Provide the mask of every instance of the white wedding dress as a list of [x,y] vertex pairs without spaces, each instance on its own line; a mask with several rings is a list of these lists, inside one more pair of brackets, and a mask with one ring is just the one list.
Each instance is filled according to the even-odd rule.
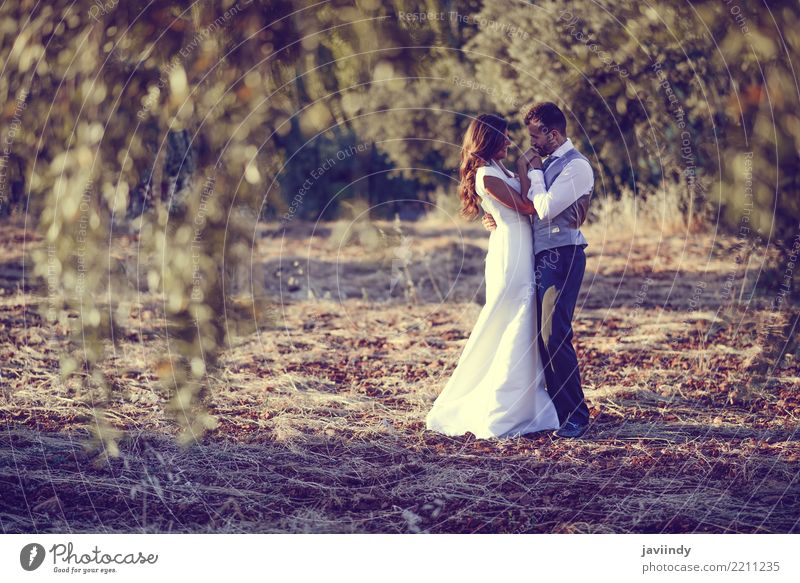
[[490,233],[485,269],[486,300],[452,375],[426,417],[426,428],[451,436],[473,433],[476,438],[513,437],[534,432],[559,428],[557,412],[545,388],[545,379],[537,341],[537,313],[535,293],[533,244],[530,218],[500,204],[486,192],[483,183],[484,176],[494,176],[505,181],[519,192],[520,188],[519,178],[507,176],[496,161],[477,170],[476,191],[481,199],[481,208],[494,217],[498,227]]

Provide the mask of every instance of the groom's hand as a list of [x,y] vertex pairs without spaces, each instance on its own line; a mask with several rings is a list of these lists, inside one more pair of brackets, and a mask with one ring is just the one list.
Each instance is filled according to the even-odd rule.
[[525,152],[520,160],[520,164],[531,168],[538,169],[542,169],[542,158],[532,147]]
[[486,230],[492,231],[496,229],[497,226],[491,214],[486,213],[482,219],[482,223]]

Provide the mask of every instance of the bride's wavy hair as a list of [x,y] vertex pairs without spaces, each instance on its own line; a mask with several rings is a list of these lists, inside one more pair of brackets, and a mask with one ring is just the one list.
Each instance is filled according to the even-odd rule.
[[479,215],[480,199],[476,192],[475,179],[477,169],[491,160],[495,154],[505,146],[506,140],[505,134],[508,124],[504,118],[491,114],[481,114],[472,120],[463,139],[461,154],[459,194],[461,205],[460,214],[469,220],[474,220]]

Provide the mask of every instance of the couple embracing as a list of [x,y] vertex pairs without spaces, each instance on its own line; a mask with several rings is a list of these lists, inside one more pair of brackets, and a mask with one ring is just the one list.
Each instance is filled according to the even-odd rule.
[[471,432],[476,438],[513,437],[552,429],[557,437],[578,438],[584,435],[591,419],[583,395],[576,353],[572,344],[572,319],[585,269],[585,248],[588,243],[580,230],[587,213],[594,182],[593,171],[587,159],[576,150],[567,135],[565,114],[553,103],[537,103],[524,116],[532,147],[516,162],[516,174],[503,165],[510,143],[505,119],[484,113],[472,121],[463,140],[459,192],[464,216],[473,220],[484,210],[483,225],[490,233],[485,271],[486,300],[449,381],[426,416],[426,428],[452,436]]

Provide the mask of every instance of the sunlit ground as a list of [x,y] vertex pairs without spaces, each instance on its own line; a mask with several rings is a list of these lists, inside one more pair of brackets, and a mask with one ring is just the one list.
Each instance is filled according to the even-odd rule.
[[[587,271],[575,318],[575,340],[585,392],[596,422],[584,441],[557,440],[545,433],[507,440],[476,440],[472,435],[450,438],[425,430],[424,416],[453,369],[483,301],[483,264],[488,234],[478,225],[436,221],[413,223],[295,223],[282,232],[276,223],[261,225],[252,270],[263,279],[275,306],[273,321],[261,322],[259,331],[236,339],[211,379],[209,405],[221,424],[186,452],[175,444],[176,423],[162,412],[167,396],[154,371],[166,348],[159,298],[144,295],[105,368],[114,383],[112,419],[127,432],[119,458],[97,468],[81,447],[80,415],[89,410],[73,386],[58,381],[60,346],[33,306],[34,293],[19,291],[21,229],[2,229],[4,295],[0,299],[0,361],[2,365],[0,456],[0,529],[10,532],[794,532],[799,509],[797,419],[800,366],[791,354],[767,390],[747,389],[747,364],[756,350],[758,329],[769,316],[768,297],[751,296],[758,255],[737,263],[734,239],[702,234],[649,235],[590,226]],[[121,254],[136,247],[120,240]]]

